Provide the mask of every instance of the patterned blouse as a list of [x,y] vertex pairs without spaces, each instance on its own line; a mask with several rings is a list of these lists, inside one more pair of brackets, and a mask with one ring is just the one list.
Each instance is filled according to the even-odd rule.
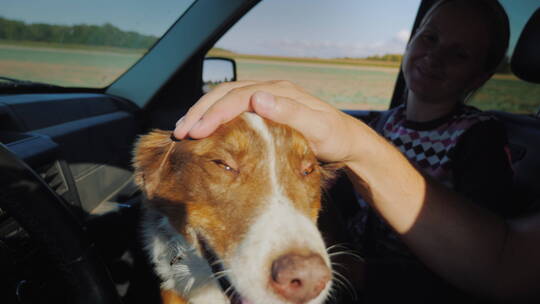
[[[423,173],[434,178],[448,187],[468,197],[475,203],[503,215],[515,207],[509,202],[514,179],[508,152],[506,132],[503,125],[494,117],[473,107],[462,105],[448,115],[428,122],[415,122],[406,120],[404,105],[392,109],[380,132],[390,141]],[[412,257],[412,254],[382,218],[370,211],[370,207],[360,198],[361,210],[349,223],[354,242],[361,253],[379,258]]]

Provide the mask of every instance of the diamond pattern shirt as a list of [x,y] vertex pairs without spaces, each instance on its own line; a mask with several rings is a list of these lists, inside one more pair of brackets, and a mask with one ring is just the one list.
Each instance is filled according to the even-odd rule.
[[[480,122],[492,119],[495,119],[472,107],[463,106],[461,110],[453,113],[450,117],[443,117],[442,120],[447,120],[434,128],[419,128],[417,123],[407,121],[405,115],[405,107],[400,105],[388,119],[383,128],[383,136],[392,142],[417,168],[451,188],[453,187],[452,181],[451,156],[461,135],[472,126]],[[441,119],[433,122],[437,124]]]
[[[508,205],[505,200],[512,184],[512,174],[510,162],[504,150],[507,143],[504,127],[496,118],[473,107],[462,105],[446,116],[432,121],[419,123],[406,120],[404,107],[403,105],[394,109],[379,132],[392,143],[422,172],[434,178],[448,187],[469,197],[472,201],[496,212],[502,212]],[[398,257],[411,258],[412,254],[398,236],[381,217],[370,211],[369,205],[360,198],[360,211],[348,222],[356,249],[365,254],[369,246],[370,255],[378,257],[394,258]]]

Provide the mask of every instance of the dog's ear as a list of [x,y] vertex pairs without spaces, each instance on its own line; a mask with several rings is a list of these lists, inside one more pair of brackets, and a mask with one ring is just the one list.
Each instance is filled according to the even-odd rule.
[[133,161],[132,163],[135,171],[135,182],[145,193],[148,198],[152,198],[155,190],[159,182],[160,173],[166,161],[173,149],[175,144],[171,137],[171,131],[165,131],[156,129],[146,135],[141,136],[135,145]]
[[322,185],[323,189],[328,189],[341,173],[343,168],[345,167],[345,164],[340,162],[335,162],[331,163],[322,163],[320,164]]

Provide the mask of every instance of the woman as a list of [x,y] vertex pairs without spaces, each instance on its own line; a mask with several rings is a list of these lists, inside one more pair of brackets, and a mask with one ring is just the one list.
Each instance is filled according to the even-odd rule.
[[[344,162],[350,171],[350,178],[373,208],[377,211],[423,263],[450,282],[465,290],[499,299],[520,296],[524,298],[539,298],[538,292],[540,264],[537,258],[540,253],[540,246],[536,240],[540,237],[539,216],[511,221],[507,221],[472,204],[468,200],[417,171],[403,155],[366,125],[319,100],[290,83],[277,81],[260,83],[251,82],[231,83],[222,85],[202,98],[177,125],[175,136],[179,138],[189,137],[198,138],[207,136],[221,124],[230,120],[243,111],[253,111],[266,118],[289,125],[303,133],[310,142],[320,160],[334,162]],[[419,35],[424,31],[419,30],[409,45],[403,67],[413,99],[407,99],[407,111],[422,104],[428,108],[421,117],[412,118],[422,121],[440,117],[458,105],[443,102],[473,91],[493,72],[482,69],[487,53],[469,53],[465,55],[480,59],[453,71],[454,66],[439,70],[439,65],[430,66],[422,60],[415,60],[418,49],[414,39],[421,39],[428,43],[433,38]],[[436,13],[452,6],[445,4],[426,17],[423,26],[431,25],[442,17]],[[434,56],[443,56],[442,60],[447,58],[447,53],[435,53]],[[491,44],[490,39],[482,42],[485,48]],[[453,49],[439,47],[437,51],[447,51]],[[428,100],[441,101],[426,105]],[[465,54],[458,54],[457,60]]]
[[[505,55],[509,38],[508,19],[502,7],[495,1],[477,1],[445,0],[437,3],[426,14],[407,47],[403,61],[402,70],[408,88],[404,104],[385,116],[386,121],[379,132],[391,141],[423,172],[490,209],[506,214],[510,211],[506,202],[512,182],[512,173],[505,149],[506,137],[504,128],[495,118],[465,104],[467,98],[490,78]],[[470,187],[471,181],[476,181],[476,187]],[[485,181],[479,186],[478,180]]]
[[[502,7],[495,1],[477,1],[445,0],[436,3],[425,15],[407,47],[403,60],[402,71],[408,88],[404,104],[382,115],[384,120],[376,123],[376,130],[395,145],[420,171],[471,199],[474,203],[503,216],[509,216],[519,212],[519,203],[510,203],[513,185],[513,177],[510,160],[506,152],[507,139],[504,126],[493,117],[465,104],[466,99],[492,75],[506,53],[509,37],[508,19]],[[430,284],[433,296],[447,292],[454,294],[451,288],[442,284],[436,284],[437,279],[415,262],[414,256],[387,224],[364,203],[361,210],[350,223],[356,244],[360,244],[359,250],[370,258],[385,261],[372,273],[371,282],[384,280],[387,287],[392,280],[408,292],[414,290],[414,286],[425,288]],[[397,283],[406,279],[409,285]],[[424,300],[429,296],[423,291]]]

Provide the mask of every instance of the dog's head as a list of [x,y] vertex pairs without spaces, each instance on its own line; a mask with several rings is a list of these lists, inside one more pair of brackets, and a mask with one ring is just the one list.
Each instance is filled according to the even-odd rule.
[[321,188],[334,172],[320,166],[304,137],[291,128],[265,120],[254,114],[247,113],[220,127],[212,136],[204,139],[175,141],[171,139],[171,132],[155,131],[140,138],[135,151],[134,164],[137,184],[143,189],[150,205],[166,215],[176,230],[183,235],[194,245],[202,239],[218,256],[227,272],[227,276],[236,290],[246,302],[269,303],[322,303],[328,294],[332,275],[330,263],[322,238],[316,227],[316,219],[321,206]]

